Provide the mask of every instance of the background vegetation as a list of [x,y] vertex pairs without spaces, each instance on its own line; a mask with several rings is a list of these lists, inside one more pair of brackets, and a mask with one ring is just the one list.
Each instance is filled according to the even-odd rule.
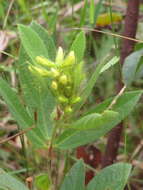
[[[74,148],[68,151],[62,150],[62,153],[52,152],[51,158],[53,170],[51,175],[55,185],[54,189],[58,189],[62,182],[65,175],[69,170],[73,166],[70,175],[74,181],[79,180],[79,182],[82,177],[84,182],[84,176],[80,175],[80,179],[74,173],[75,171],[80,174],[84,173],[83,164],[86,168],[85,183],[88,184],[92,177],[103,168],[115,162],[124,162],[132,165],[132,171],[130,172],[130,165],[120,166],[121,163],[115,166],[116,171],[120,172],[125,171],[124,175],[123,184],[125,184],[130,173],[130,177],[125,188],[130,190],[140,190],[143,186],[143,182],[142,178],[143,174],[143,168],[142,163],[143,153],[142,149],[143,143],[142,137],[143,131],[143,124],[142,117],[143,111],[142,96],[139,101],[139,97],[142,92],[143,83],[142,74],[142,49],[143,38],[142,34],[143,30],[142,21],[143,12],[142,1],[140,1],[139,11],[137,11],[138,16],[133,14],[133,19],[137,16],[138,20],[133,22],[137,25],[137,29],[132,36],[124,35],[133,38],[129,40],[124,39],[123,35],[129,27],[136,28],[131,26],[127,26],[125,18],[127,19],[127,9],[129,2],[124,0],[89,0],[73,0],[69,1],[65,0],[59,0],[55,1],[49,0],[0,0],[0,76],[9,83],[12,88],[19,96],[22,103],[23,99],[23,92],[21,88],[20,77],[18,68],[22,61],[19,56],[21,41],[24,47],[24,38],[31,35],[24,25],[36,26],[36,22],[43,26],[48,33],[54,40],[57,50],[60,45],[68,55],[74,40],[79,34],[78,50],[77,58],[80,59],[80,50],[85,49],[84,58],[81,57],[85,61],[84,68],[87,81],[99,65],[108,63],[101,73],[92,90],[92,92],[78,113],[77,119],[79,117],[93,112],[92,108],[99,112],[105,109],[94,105],[96,105],[111,97],[122,94],[121,89],[135,92],[121,101],[115,106],[114,111],[120,111],[119,107],[123,104],[122,111],[123,115],[128,115],[120,125],[122,125],[123,130],[113,131],[108,135],[106,130],[106,135],[94,142],[98,137],[94,138],[89,144],[77,142],[73,145],[69,146],[70,142],[60,145],[63,149],[67,147]],[[17,182],[17,177],[26,184],[29,189],[45,190],[51,188],[51,183],[47,169],[49,153],[48,149],[39,148],[35,150],[26,135],[29,131],[21,131],[19,125],[11,114],[2,93],[2,88],[7,87],[7,84],[0,82],[0,147],[0,168],[4,169],[0,171],[0,175],[5,169],[5,176],[0,178],[0,188],[4,189],[3,184],[7,183],[7,180],[14,184],[21,185],[11,187],[12,190],[23,189],[27,188],[22,184]],[[133,45],[124,47],[128,49],[132,46],[132,51],[127,54],[133,53],[125,60],[124,60],[122,51],[127,40],[134,43]],[[104,187],[99,185],[99,190],[119,190],[124,188],[117,183],[111,187]],[[82,187],[70,187],[71,181],[67,182],[68,180],[61,186],[61,190],[67,189],[66,182],[69,190],[75,188],[75,190],[82,189]],[[96,183],[106,180],[106,168],[105,175],[97,176]],[[92,182],[87,188],[89,190],[94,189]],[[84,164],[80,161],[76,162],[80,157],[84,160]],[[111,178],[106,181],[114,180],[119,177],[114,175],[115,179]],[[11,92],[7,90],[7,94],[12,98]],[[32,48],[28,48],[32,56]],[[58,165],[58,175],[55,173]],[[131,104],[124,104],[130,100]],[[9,178],[11,174],[16,178]],[[60,162],[54,163],[56,159]],[[139,40],[134,40],[135,36]],[[44,41],[46,44],[46,37]],[[124,82],[124,88],[122,82]]]

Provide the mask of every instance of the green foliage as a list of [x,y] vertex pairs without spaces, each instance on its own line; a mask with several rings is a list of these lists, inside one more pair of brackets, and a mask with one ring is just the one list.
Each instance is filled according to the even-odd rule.
[[84,182],[85,172],[83,163],[80,159],[71,169],[65,177],[62,185],[60,189],[61,190],[86,190],[94,190],[96,187],[96,190],[123,190],[127,182],[129,175],[131,171],[131,165],[126,163],[120,163],[114,164],[105,168],[98,173],[96,175],[89,183],[85,189],[84,184]]
[[107,167],[99,172],[90,182],[87,187],[87,190],[95,190],[96,187],[96,190],[123,190],[127,182],[129,175],[131,171],[131,165],[126,163],[118,163]]
[[115,64],[119,62],[119,57],[116,56],[112,58],[108,63],[103,66],[100,72],[101,73],[102,73],[107,70],[111,67],[115,65]]
[[94,24],[95,22],[95,11],[94,0],[90,0],[90,13],[89,11],[90,15],[89,17],[90,19],[90,24]]
[[27,12],[26,3],[26,1],[24,0],[18,0],[18,3],[23,12]]
[[50,190],[51,184],[51,182],[48,175],[46,174],[41,174],[37,176],[36,175],[35,182],[35,186],[36,186],[38,190]]
[[71,169],[67,175],[65,177],[62,185],[61,186],[60,190],[84,190],[84,184],[85,174],[83,162],[82,160],[79,160]]
[[78,88],[83,80],[85,79],[85,75],[83,71],[84,62],[83,61],[79,63],[78,62],[78,66],[77,64],[75,71],[74,69],[74,74],[73,78],[74,82],[74,90],[75,92],[80,89],[78,89]]
[[31,27],[36,33],[37,31],[37,33],[41,39],[43,41],[48,52],[48,58],[53,61],[55,59],[56,53],[56,49],[53,38],[50,36],[49,35],[47,31],[42,27],[40,27],[42,26],[36,23],[37,22],[33,22],[31,23]]
[[35,62],[35,57],[38,56],[43,56],[48,58],[49,54],[48,53],[47,47],[46,49],[44,42],[43,41],[37,33],[38,32],[36,32],[30,27],[22,25],[19,25],[18,27],[20,36],[22,43],[23,46],[26,52],[33,62]]
[[[31,58],[35,62],[35,58],[37,55],[44,55],[48,57],[52,60],[55,59],[55,53],[56,51],[54,43],[52,39],[45,30],[41,26],[34,22],[32,22],[31,27],[20,27],[20,36],[22,40],[22,44],[24,48],[25,49],[21,48],[19,59],[19,64],[18,66],[20,73],[21,84],[23,89],[24,96],[28,106],[32,107],[32,115],[33,113],[33,116],[35,111],[38,116],[38,120],[36,124],[37,128],[39,129],[40,133],[42,133],[45,140],[50,137],[51,133],[52,123],[50,115],[53,110],[55,106],[55,101],[53,96],[49,90],[46,85],[48,85],[48,81],[46,81],[42,78],[37,76],[35,79],[35,77],[29,70],[27,61],[31,62]],[[30,41],[28,40],[27,31],[29,35],[33,35],[33,40],[35,41]],[[27,39],[27,44],[25,40],[25,39]],[[46,53],[42,54],[42,52]],[[38,45],[41,44],[40,46]]]
[[[118,62],[119,58],[115,56],[107,63],[103,62],[97,65],[97,66],[89,79],[85,80],[85,72],[83,68],[84,63],[83,59],[86,46],[86,39],[84,31],[78,33],[70,48],[69,52],[65,55],[63,50],[60,46],[57,51],[55,45],[53,38],[49,35],[45,29],[35,22],[29,26],[19,25],[18,28],[21,41],[21,47],[19,53],[19,59],[17,65],[17,74],[19,74],[21,95],[18,96],[17,90],[10,87],[4,79],[0,78],[0,94],[7,104],[12,115],[22,130],[26,130],[27,137],[36,148],[48,148],[47,156],[48,170],[48,175],[44,173],[36,177],[34,185],[39,190],[51,189],[54,185],[52,179],[53,172],[52,169],[52,162],[58,154],[55,149],[71,149],[97,140],[105,135],[128,115],[129,115],[137,103],[142,93],[142,90],[128,92],[121,95],[116,99],[117,96],[108,99],[92,108],[85,113],[79,112],[80,109],[85,103],[90,96],[97,80],[100,75]],[[121,163],[110,166],[104,169],[92,179],[86,188],[84,184],[85,178],[85,171],[83,161],[79,160],[71,169],[65,178],[59,190],[91,190],[96,188],[98,190],[123,190],[126,183],[131,169],[131,165]],[[123,79],[126,86],[130,85],[141,70],[141,65],[140,61],[142,56],[142,49],[129,56],[125,61],[125,65],[123,68]],[[0,188],[6,188],[12,190],[28,190],[25,186],[3,171],[0,171]],[[99,8],[101,8],[103,1],[99,0],[97,7],[94,7],[94,1],[90,1],[90,24],[95,24],[99,13]],[[80,21],[80,26],[83,26],[86,21],[86,11],[88,7],[88,1],[85,0]],[[52,34],[55,30],[58,14],[57,12],[51,23]],[[18,1],[22,7],[26,6],[25,1]],[[65,162],[65,170],[69,168],[68,159]],[[5,187],[5,182],[7,180],[11,182]],[[61,158],[55,162],[59,167],[59,162]],[[14,184],[10,187],[10,183]]]
[[18,97],[16,92],[11,88],[10,87],[3,79],[0,79],[0,94],[4,99],[8,106],[10,111],[15,119],[18,123],[21,129],[25,129],[24,130],[31,127],[34,127],[34,128],[30,130],[27,134],[29,138],[36,147],[42,146],[46,146],[44,142],[41,137],[40,131],[36,128],[35,128],[34,123],[32,119],[25,109],[21,102],[20,101]]
[[140,74],[136,71],[138,71],[140,64],[139,66],[140,60],[143,54],[143,50],[139,50],[139,51],[134,52],[128,56],[125,60],[122,71],[123,79],[124,84],[127,86],[132,85],[130,84],[134,81],[137,76],[137,74]]
[[72,44],[71,48],[69,49],[72,51],[74,51],[76,59],[77,59],[77,63],[81,62],[83,58],[86,44],[86,40],[85,35],[83,31],[81,31],[76,37],[73,43]]
[[100,10],[102,6],[102,4],[104,0],[100,0],[96,6],[94,11],[94,15],[91,16],[95,18],[94,19],[93,25],[95,25],[100,12]]
[[85,24],[86,20],[86,14],[88,6],[88,0],[84,0],[84,6],[82,10],[81,9],[81,14],[80,19],[81,17],[79,26],[81,27]]
[[99,64],[95,70],[91,77],[87,83],[87,84],[83,90],[81,94],[82,100],[78,105],[77,104],[76,110],[80,109],[85,102],[86,100],[89,96],[98,78],[100,74],[101,70],[103,66],[103,64]]
[[76,111],[77,111],[82,107],[86,100],[89,96],[90,95],[95,84],[97,80],[101,73],[102,73],[118,62],[119,59],[117,57],[113,57],[115,58],[112,58],[109,62],[105,64],[104,62],[97,65],[97,66],[91,77],[88,81],[86,85],[81,94],[81,99],[82,99],[76,107]]
[[50,31],[51,35],[52,34],[55,32],[56,28],[56,26],[58,18],[58,11],[59,11],[57,8],[55,12],[50,19],[48,24]]
[[[130,92],[126,93],[119,97],[119,98],[116,103],[112,108],[112,110],[118,113],[119,117],[115,117],[115,118],[110,125],[110,123],[106,123],[102,128],[98,127],[94,129],[92,129],[80,131],[73,129],[68,129],[63,132],[56,142],[56,147],[60,148],[61,149],[65,149],[74,148],[84,144],[90,143],[94,141],[99,139],[100,137],[104,135],[108,132],[116,125],[120,122],[131,112],[138,101],[142,93],[142,91],[132,91],[134,92]],[[105,100],[104,102],[98,105],[86,114],[87,116],[92,113],[101,113],[106,109],[107,109],[110,104],[112,101],[111,97],[109,100]]]
[[4,3],[3,4],[4,0],[3,2],[0,3],[0,18],[4,18],[5,14],[5,10]]
[[106,128],[109,122],[111,126],[113,121],[113,124],[117,119],[119,116],[120,115],[116,112],[108,110],[105,110],[102,114],[96,113],[89,114],[83,117],[74,123],[70,127],[76,130],[83,130],[94,129],[98,130],[102,128],[105,128],[106,125]]
[[28,190],[28,188],[22,183],[14,177],[13,177],[4,171],[5,170],[0,169],[0,188],[2,188],[4,190]]
[[[55,106],[55,101],[53,96],[45,84],[45,80],[42,78],[37,76],[35,79],[35,75],[34,75],[29,71],[27,61],[30,60],[30,59],[24,49],[25,48],[21,48],[19,56],[19,61],[17,65],[19,72],[19,76],[23,92],[23,96],[28,108],[31,113],[32,118],[34,116],[34,112],[36,112],[37,116],[37,121],[35,124],[41,134],[43,134],[42,137],[44,139],[48,139],[50,135],[51,131],[52,123],[50,116],[50,115],[53,110]],[[48,83],[47,80],[46,83]]]

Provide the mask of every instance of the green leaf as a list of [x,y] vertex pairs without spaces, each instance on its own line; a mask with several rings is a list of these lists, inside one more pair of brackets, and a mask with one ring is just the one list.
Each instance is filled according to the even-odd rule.
[[44,43],[46,48],[48,52],[48,58],[53,61],[55,60],[56,53],[56,49],[53,39],[48,33],[42,26],[35,22],[32,22],[31,27],[39,36]]
[[84,6],[81,11],[80,22],[79,27],[82,27],[85,23],[86,19],[86,15],[88,4],[88,0],[84,0]]
[[77,63],[81,62],[83,58],[85,49],[86,41],[85,35],[83,31],[81,31],[76,37],[70,49],[70,51],[74,51],[77,61]]
[[37,120],[36,127],[38,128],[42,135],[42,138],[46,140],[50,137],[51,133],[52,124],[51,114],[53,110],[55,107],[55,99],[51,93],[48,87],[48,81],[46,79],[42,78],[39,76],[38,75],[36,76],[31,73],[28,68],[28,64],[25,64],[26,60],[28,59],[28,55],[27,54],[23,48],[21,48],[20,51],[18,66],[19,73],[21,85],[22,88],[25,101],[31,112],[31,115],[34,116],[34,112],[37,112]]
[[90,0],[90,24],[94,26],[95,28],[95,24],[100,12],[100,10],[103,4],[102,5],[103,0],[99,0],[99,1],[96,5],[95,7],[94,0]]
[[90,13],[89,11],[90,15],[90,18],[89,16],[90,20],[90,23],[91,25],[95,23],[94,21],[95,19],[95,9],[94,0],[90,0]]
[[[10,87],[7,83],[7,82],[0,78],[0,94],[4,99],[4,100],[7,104],[10,111],[13,116],[18,123],[20,127],[20,128],[24,130],[33,126],[34,126],[34,124],[33,120],[27,112],[24,107],[21,103],[18,97],[16,92],[12,89]],[[43,140],[42,139],[39,131],[37,127],[34,128],[28,132],[26,134],[33,144],[37,147],[46,146]]]
[[79,160],[70,170],[68,174],[66,175],[64,180],[61,186],[60,190],[84,190],[85,173],[83,162],[82,160]]
[[43,56],[48,58],[49,56],[47,48],[46,48],[44,43],[43,41],[35,31],[30,27],[22,25],[19,25],[18,28],[20,36],[22,43],[23,46],[26,52],[33,61],[34,63],[35,61],[35,57],[38,56]]
[[7,190],[28,190],[28,188],[21,182],[15,178],[5,172],[4,170],[0,169],[0,188]]
[[22,41],[22,44],[24,48],[21,48],[20,53],[18,65],[20,76],[21,83],[24,95],[25,100],[27,104],[31,111],[31,115],[33,116],[35,111],[38,115],[38,119],[36,127],[39,129],[39,133],[42,134],[42,138],[45,139],[49,138],[51,134],[52,125],[53,125],[51,118],[51,114],[55,106],[55,100],[48,87],[48,78],[47,81],[39,76],[35,76],[29,71],[27,61],[31,62],[31,58],[34,62],[35,61],[35,57],[39,55],[42,55],[49,58],[53,60],[55,59],[56,49],[53,41],[44,28],[43,28],[39,25],[37,23],[33,22],[30,27],[28,27],[21,25],[19,27],[20,36]]
[[83,130],[92,129],[101,130],[101,128],[105,128],[106,126],[106,128],[111,125],[112,125],[112,121],[114,123],[117,119],[119,116],[120,115],[116,112],[108,110],[105,110],[102,114],[96,113],[89,114],[83,117],[74,123],[73,124],[73,125],[69,127],[72,128],[73,128],[77,130]]
[[50,33],[53,34],[56,32],[56,25],[58,21],[58,16],[59,10],[60,9],[56,8],[55,13],[54,12],[49,20],[48,25],[49,30],[50,28]]
[[52,133],[53,125],[53,121],[51,115],[54,110],[56,102],[55,103],[55,99],[49,88],[47,88],[47,89],[44,93],[41,91],[39,91],[39,94],[41,94],[39,97],[40,102],[38,112],[38,127],[41,128],[42,128],[43,132],[45,134],[45,138],[47,136],[49,138],[51,137]]
[[137,51],[131,54],[126,58],[124,63],[123,66],[122,72],[123,80],[124,84],[127,86],[131,85],[131,83],[135,80],[136,74],[139,64],[139,62],[141,58],[143,55],[143,50],[138,50],[140,51]]
[[120,58],[116,56],[114,57],[107,63],[103,66],[100,72],[100,74],[107,70],[111,67],[115,65],[117,62],[118,64],[119,59]]
[[[119,97],[114,105],[113,104],[112,110],[118,112],[119,114],[119,119],[120,121],[124,119],[125,117],[129,115],[129,114],[133,109],[134,107],[137,103],[143,92],[142,90],[138,90],[134,91],[126,92],[124,94]],[[93,108],[86,113],[84,114],[87,115],[95,112],[100,113],[102,113],[110,104],[113,100],[113,98],[110,98],[106,100],[100,104],[99,104],[95,106],[97,107]]]
[[38,190],[50,190],[51,184],[51,182],[48,175],[46,174],[41,174],[35,177],[35,186],[36,186]]
[[79,104],[78,103],[76,107],[75,105],[75,110],[77,111],[82,107],[86,100],[89,96],[98,78],[100,74],[102,67],[103,69],[104,63],[100,63],[102,64],[98,64],[98,65],[91,77],[87,83],[85,88],[83,90],[81,94],[81,100]]
[[75,93],[79,92],[79,87],[82,81],[85,77],[83,70],[83,66],[84,62],[80,62],[76,67],[76,68],[73,73],[74,78],[73,76],[74,83],[73,81],[74,85],[74,89]]
[[99,172],[89,183],[87,187],[87,190],[119,190],[123,190],[127,182],[129,175],[131,171],[131,165],[126,163],[118,163],[107,167]]
[[20,49],[19,56],[19,60],[17,64],[17,67],[19,72],[18,75],[19,73],[20,83],[22,88],[23,94],[26,104],[30,107],[34,109],[35,108],[36,110],[36,108],[39,104],[39,94],[37,93],[37,89],[33,87],[35,87],[35,79],[34,81],[35,75],[34,77],[30,71],[29,71],[28,67],[28,63],[26,63],[26,61],[30,61],[31,60],[26,52],[22,46]]
[[[142,93],[142,91],[133,91],[126,93],[119,97],[116,103],[113,107],[112,110],[119,113],[119,117],[112,122],[105,126],[100,128],[91,129],[80,131],[73,129],[68,129],[63,132],[59,137],[55,143],[55,146],[59,148],[64,149],[74,148],[85,144],[90,143],[97,140],[108,132],[116,125],[120,122],[128,115],[129,115],[138,101]],[[101,113],[106,109],[107,109],[110,104],[112,100],[111,97],[110,99],[103,102],[104,103],[99,104],[94,108],[85,114],[86,115],[93,113]]]
[[119,58],[115,56],[115,57],[112,58],[109,62],[105,64],[104,62],[98,65],[91,77],[88,82],[86,86],[81,94],[81,100],[79,104],[77,104],[77,106],[75,108],[76,112],[77,111],[82,107],[86,100],[89,96],[99,76],[99,75],[108,69],[119,61]]

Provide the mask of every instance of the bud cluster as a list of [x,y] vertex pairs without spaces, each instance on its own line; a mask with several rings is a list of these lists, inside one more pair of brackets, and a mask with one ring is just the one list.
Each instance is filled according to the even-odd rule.
[[44,77],[48,77],[51,79],[51,83],[50,87],[58,102],[61,108],[64,112],[65,113],[71,113],[73,105],[79,102],[81,99],[78,95],[78,89],[74,89],[78,87],[77,86],[75,78],[75,72],[77,65],[75,56],[74,51],[71,51],[64,59],[64,54],[63,50],[60,46],[59,48],[56,57],[55,62],[52,61],[44,57],[38,56],[36,57],[36,61],[35,65],[30,65],[29,68],[32,72],[37,73],[42,76]]

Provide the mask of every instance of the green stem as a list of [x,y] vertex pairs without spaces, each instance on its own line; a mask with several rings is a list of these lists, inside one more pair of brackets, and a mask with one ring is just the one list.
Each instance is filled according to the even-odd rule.
[[57,129],[59,126],[57,122],[55,126],[56,127],[54,127],[51,139],[49,149],[49,155],[51,153],[51,149],[53,145],[54,140],[55,140]]
[[[53,144],[56,136],[57,130],[60,126],[60,117],[59,120],[56,120],[55,127],[53,129],[52,135],[49,147],[48,156],[48,168],[47,168],[49,176],[51,179],[52,182],[52,154]],[[54,189],[54,185],[56,188],[57,185],[55,180],[55,184],[54,183],[53,181],[53,187]]]

